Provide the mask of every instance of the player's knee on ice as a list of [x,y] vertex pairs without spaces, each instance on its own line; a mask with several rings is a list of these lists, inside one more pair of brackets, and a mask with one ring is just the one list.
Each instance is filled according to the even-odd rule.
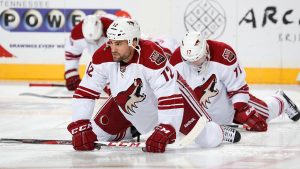
[[212,122],[208,122],[202,132],[196,137],[195,142],[197,144],[201,147],[205,148],[209,148],[216,147],[222,143],[223,138],[223,134],[222,130],[220,126],[214,122],[210,121]]

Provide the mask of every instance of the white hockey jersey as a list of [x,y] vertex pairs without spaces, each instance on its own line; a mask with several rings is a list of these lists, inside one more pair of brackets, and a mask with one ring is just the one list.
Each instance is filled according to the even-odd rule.
[[144,34],[142,34],[141,37],[145,40],[149,40],[156,43],[157,44],[162,48],[165,54],[168,58],[169,59],[173,53],[177,48],[180,44],[179,43],[175,38],[168,36],[152,36]]
[[65,71],[73,69],[77,69],[78,71],[80,58],[82,54],[85,49],[87,50],[88,54],[92,56],[95,51],[100,47],[107,42],[106,32],[109,26],[113,21],[116,17],[114,15],[110,15],[106,14],[108,15],[103,15],[100,19],[103,26],[103,34],[97,42],[89,42],[84,38],[82,30],[82,25],[83,21],[82,21],[73,28],[70,35],[69,39],[66,40],[65,45]]
[[91,119],[95,102],[94,99],[98,98],[101,90],[105,87],[107,81],[110,81],[111,94],[125,118],[133,124],[141,134],[146,133],[153,130],[154,127],[160,123],[170,124],[175,128],[178,133],[182,119],[184,106],[183,99],[178,86],[177,79],[177,73],[172,65],[170,65],[161,48],[153,42],[144,40],[140,40],[139,44],[141,49],[140,56],[136,51],[132,60],[128,63],[118,62],[114,62],[112,57],[110,48],[104,45],[96,51],[90,64],[81,82],[74,95],[73,114],[73,121],[84,119]]
[[165,36],[158,36],[156,37],[149,37],[149,41],[150,39],[151,41],[156,43],[163,48],[163,50],[168,58],[170,58],[170,57],[177,48],[179,46],[179,42],[175,41],[177,40],[171,37]]
[[208,114],[211,116],[212,120],[219,124],[231,124],[235,113],[233,106],[233,103],[240,102],[248,102],[249,98],[249,92],[248,86],[245,81],[245,74],[244,70],[237,60],[236,55],[232,48],[228,45],[224,43],[215,41],[207,40],[209,47],[211,59],[207,62],[207,67],[200,71],[195,67],[188,63],[183,60],[180,53],[180,48],[177,48],[173,55],[172,55],[170,59],[170,63],[175,66],[175,67],[195,92],[201,105],[206,109]]

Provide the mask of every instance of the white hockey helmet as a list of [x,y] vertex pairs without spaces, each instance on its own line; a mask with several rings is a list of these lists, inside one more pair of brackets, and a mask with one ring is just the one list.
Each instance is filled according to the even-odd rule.
[[127,40],[129,46],[132,46],[132,42],[136,37],[137,41],[139,40],[141,36],[140,27],[138,23],[134,20],[129,18],[124,18],[120,17],[122,18],[117,18],[109,27],[107,31],[107,36],[109,40]]
[[183,58],[185,60],[189,62],[194,62],[198,61],[204,57],[210,57],[209,54],[207,47],[207,43],[206,39],[202,36],[200,32],[188,32],[184,38],[183,37],[182,43],[180,47],[181,55]]
[[94,41],[99,40],[103,33],[103,26],[101,21],[100,20],[99,16],[95,15],[89,15],[83,20],[82,29],[83,35],[86,40],[89,41]]

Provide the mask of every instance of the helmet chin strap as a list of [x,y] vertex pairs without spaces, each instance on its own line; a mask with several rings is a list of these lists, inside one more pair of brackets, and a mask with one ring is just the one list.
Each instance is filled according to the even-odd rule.
[[135,49],[138,53],[139,56],[138,57],[137,63],[139,63],[140,58],[140,54],[141,48],[139,45],[139,40],[137,40],[137,45],[135,46],[134,47],[132,43],[130,43],[131,48],[132,46],[134,50]]
[[137,47],[133,47],[138,53],[139,56],[138,57],[137,63],[139,64],[140,57],[140,53],[141,49],[139,45],[135,46]]
[[139,45],[135,46],[137,47],[132,46],[138,53],[140,57],[140,53],[141,49]]

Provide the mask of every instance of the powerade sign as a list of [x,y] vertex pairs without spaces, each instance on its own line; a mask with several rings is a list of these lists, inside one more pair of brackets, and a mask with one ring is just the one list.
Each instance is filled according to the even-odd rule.
[[80,22],[86,15],[95,14],[100,14],[107,13],[114,14],[120,10],[118,9],[43,9],[21,8],[16,8],[14,9],[7,9],[3,11],[0,16],[0,24],[3,29],[12,32],[70,32],[74,26]]

